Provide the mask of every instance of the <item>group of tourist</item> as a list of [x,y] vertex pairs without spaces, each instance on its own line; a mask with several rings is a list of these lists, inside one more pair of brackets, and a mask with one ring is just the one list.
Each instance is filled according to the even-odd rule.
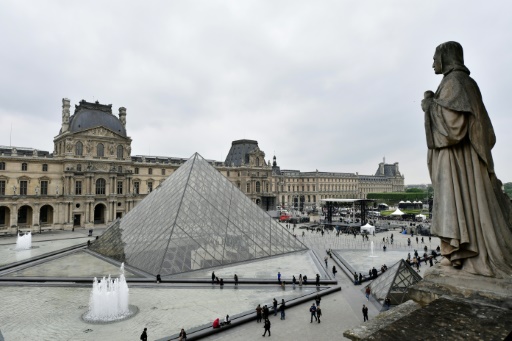
[[[181,341],[186,341],[187,337],[187,335],[184,329],[185,328],[182,328],[178,336],[179,337],[178,340]],[[140,340],[142,341],[146,341],[148,340],[147,329],[148,328],[144,328],[144,329],[141,335],[140,336]]]
[[[260,324],[264,320],[264,334],[261,336],[266,336],[267,331],[270,337],[271,335],[270,329],[271,327],[271,323],[269,319],[270,310],[266,304],[262,308],[260,303],[256,308],[256,322]],[[273,308],[274,316],[276,316],[278,311],[280,312],[280,319],[285,321],[285,314],[286,304],[283,298],[279,307],[278,306],[278,302],[274,297],[273,302]]]

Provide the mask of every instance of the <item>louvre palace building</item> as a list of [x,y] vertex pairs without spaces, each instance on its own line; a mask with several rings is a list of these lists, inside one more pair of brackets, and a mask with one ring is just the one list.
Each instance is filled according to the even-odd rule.
[[[120,107],[116,116],[112,111],[112,105],[80,101],[71,116],[69,99],[62,99],[62,121],[59,133],[54,139],[54,149],[52,153],[32,148],[0,146],[0,233],[16,233],[17,229],[37,231],[52,229],[92,228],[96,226],[105,226],[122,217],[155,189],[187,160],[183,158],[139,155],[131,155],[132,140],[127,133],[127,112],[125,107]],[[206,160],[263,210],[275,210],[278,205],[285,208],[296,207],[305,212],[321,205],[320,199],[331,198],[365,198],[369,192],[404,192],[404,177],[399,171],[398,163],[390,164],[380,163],[375,175],[361,175],[357,173],[287,170],[279,168],[275,155],[272,162],[265,160],[265,154],[254,140],[238,140],[233,142],[225,161]]]

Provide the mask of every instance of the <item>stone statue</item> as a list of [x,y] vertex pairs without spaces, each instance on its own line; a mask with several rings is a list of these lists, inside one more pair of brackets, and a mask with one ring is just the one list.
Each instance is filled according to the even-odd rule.
[[428,166],[434,191],[431,232],[441,238],[441,254],[446,257],[444,265],[450,265],[474,274],[502,278],[512,276],[512,205],[502,190],[502,185],[495,175],[491,151],[496,141],[493,128],[477,84],[469,75],[469,70],[464,66],[462,46],[456,42],[447,42],[438,46],[435,51],[433,67],[436,74],[442,74],[443,78],[436,92],[427,91],[420,105],[425,113],[425,126],[428,151]]
[[86,146],[86,150],[87,154],[90,154],[92,150],[93,146],[92,147],[92,142],[91,140],[87,140]]

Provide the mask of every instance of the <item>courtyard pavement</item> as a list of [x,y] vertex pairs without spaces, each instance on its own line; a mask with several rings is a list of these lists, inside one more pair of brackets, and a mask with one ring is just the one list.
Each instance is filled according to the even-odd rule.
[[[371,299],[367,301],[362,290],[365,286],[355,286],[350,278],[339,269],[340,265],[336,264],[338,271],[336,278],[341,291],[322,297],[321,306],[323,314],[321,323],[314,322],[310,324],[310,317],[309,308],[314,301],[301,304],[286,310],[286,320],[280,320],[280,315],[270,317],[272,337],[276,338],[304,340],[314,339],[335,340],[344,340],[343,332],[363,323],[362,308],[363,304],[368,305],[370,321],[379,313],[380,306]],[[387,249],[397,251],[397,256],[402,256],[416,249],[422,254],[425,243],[431,249],[437,247],[439,240],[434,237],[429,244],[427,236],[424,243],[416,243],[415,237],[410,248],[405,244],[409,235],[402,235],[395,231],[380,233],[364,242],[360,236],[355,237],[343,235],[337,237],[332,232],[324,235],[314,232],[305,232],[304,238],[299,224],[295,230],[289,229],[316,253],[316,263],[323,263],[326,249],[341,250],[346,253],[345,257],[354,258],[354,264],[360,264],[363,256],[365,263],[370,251],[370,247],[372,240],[376,248],[375,253],[378,257],[383,238],[389,237],[393,232],[395,243]],[[261,339],[263,331],[263,324],[252,321],[240,326],[224,330],[220,333],[206,337],[205,340],[242,340],[246,341]],[[32,236],[34,241],[52,241],[66,245],[70,239],[82,242],[87,242],[87,230],[75,230],[74,232],[62,231],[46,232]],[[149,340],[160,339],[165,336],[161,334],[162,326],[148,325],[130,326],[130,330],[141,330],[148,326]],[[172,325],[170,320],[164,329],[169,331],[169,336],[180,331],[180,324]],[[16,242],[14,237],[0,237],[0,245],[10,245]],[[211,303],[227,306],[225,310],[229,311],[230,302],[229,293],[224,301]],[[322,275],[328,274],[332,277],[330,270],[334,264],[332,259],[329,259],[327,269]],[[268,302],[271,297],[262,293],[261,302]],[[59,324],[57,320],[52,327],[58,336]],[[387,259],[388,268],[399,260]],[[110,334],[106,337],[115,340],[122,340],[127,338],[116,338],[114,334]],[[95,229],[93,237],[102,233],[104,229]],[[226,285],[223,292],[228,292],[232,289],[230,285]],[[133,339],[138,339],[140,332],[134,332]],[[379,265],[384,258],[376,258]],[[186,305],[180,309],[188,309]],[[423,267],[420,274],[427,268]]]

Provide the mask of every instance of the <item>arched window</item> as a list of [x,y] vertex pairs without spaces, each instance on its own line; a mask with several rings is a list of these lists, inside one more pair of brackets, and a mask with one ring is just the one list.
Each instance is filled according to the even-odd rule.
[[28,163],[22,163],[22,171],[27,171],[27,166],[28,168],[27,164]]
[[269,184],[267,181],[266,186],[266,192],[269,192]]
[[258,156],[256,159],[256,166],[258,167],[260,165],[260,161]]
[[117,158],[119,159],[123,159],[124,157],[124,152],[123,147],[122,145],[118,145],[117,150]]
[[78,141],[75,146],[75,155],[80,156],[84,155],[83,154],[83,146],[82,142]]
[[96,194],[99,195],[104,195],[105,193],[106,181],[103,179],[101,178],[96,181]]
[[0,162],[0,170],[5,170],[5,162]]
[[247,191],[245,192],[250,193],[250,183],[247,183],[246,188]]
[[100,142],[97,146],[97,156],[99,157],[103,157],[104,155],[104,145],[101,143]]
[[260,183],[258,180],[256,183],[256,193],[260,193],[261,187],[260,189],[261,185],[260,187]]
[[43,172],[47,172],[48,170],[48,165],[47,164],[43,164],[42,166],[42,170]]

